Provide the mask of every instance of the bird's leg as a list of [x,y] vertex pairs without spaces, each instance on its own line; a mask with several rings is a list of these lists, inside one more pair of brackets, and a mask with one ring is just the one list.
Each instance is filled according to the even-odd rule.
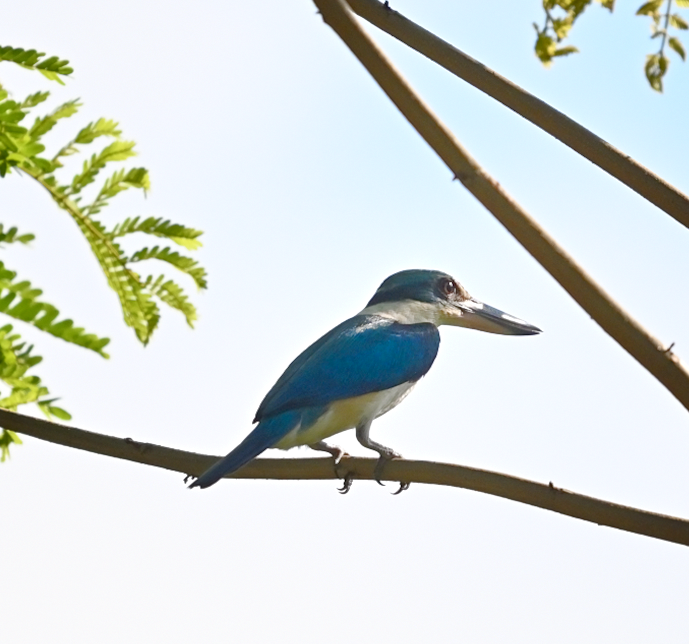
[[339,447],[330,445],[323,441],[318,442],[307,446],[316,451],[321,451],[329,453],[333,457],[336,466],[339,463],[343,456],[347,455],[346,452]]
[[[347,453],[339,447],[330,445],[323,441],[319,441],[319,442],[309,445],[310,448],[317,451],[323,451],[331,454],[334,460],[334,468],[336,477],[340,478],[338,470],[338,466],[343,456],[347,456]],[[353,475],[349,472],[343,477],[343,484],[341,488],[337,488],[341,494],[346,494],[351,488],[353,480]]]
[[[356,428],[356,436],[361,445],[378,452],[379,458],[374,470],[374,478],[380,485],[384,485],[380,480],[386,463],[395,458],[402,458],[402,456],[390,448],[385,446],[370,439],[369,434],[372,421],[369,420]],[[408,483],[400,482],[400,487],[398,493],[410,487]]]

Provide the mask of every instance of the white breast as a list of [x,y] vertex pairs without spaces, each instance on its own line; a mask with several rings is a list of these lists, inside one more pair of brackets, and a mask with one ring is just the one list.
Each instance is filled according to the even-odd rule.
[[297,426],[274,446],[284,450],[299,445],[311,445],[345,430],[354,428],[366,422],[385,414],[399,404],[408,394],[416,383],[408,382],[389,389],[335,402],[330,405],[324,413],[309,427]]

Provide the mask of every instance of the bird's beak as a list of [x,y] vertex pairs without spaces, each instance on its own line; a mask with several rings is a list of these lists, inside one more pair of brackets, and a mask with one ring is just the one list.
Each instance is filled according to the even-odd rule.
[[453,303],[445,308],[443,318],[443,324],[467,327],[491,333],[513,335],[532,335],[542,333],[541,329],[524,321],[471,298],[460,302]]

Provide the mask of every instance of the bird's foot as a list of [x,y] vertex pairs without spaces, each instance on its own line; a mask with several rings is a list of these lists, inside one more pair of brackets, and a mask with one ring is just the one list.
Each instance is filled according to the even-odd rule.
[[183,482],[184,482],[185,486],[189,481],[191,479],[195,479],[198,477],[196,476],[191,474],[187,474],[184,478]]
[[349,472],[343,477],[343,483],[342,487],[337,489],[340,494],[346,494],[350,491],[354,478],[353,473]]
[[331,452],[333,456],[335,474],[335,478],[342,479],[342,487],[338,487],[337,490],[340,494],[347,494],[352,487],[352,483],[354,480],[354,472],[347,470],[343,475],[340,471],[340,463],[345,456],[350,456],[344,451],[338,447],[334,448],[339,452],[336,454]]
[[[390,460],[403,458],[400,454],[388,449],[388,451],[379,453],[381,454],[376,464],[374,471],[374,479],[379,485],[384,486],[384,484],[381,480],[385,466]],[[397,495],[409,488],[410,483],[402,481],[400,481],[398,490],[392,494]]]
[[373,475],[374,479],[379,485],[384,486],[380,479],[382,478],[383,471],[388,461],[402,458],[401,454],[399,454],[388,448],[379,452],[379,458],[374,469]]

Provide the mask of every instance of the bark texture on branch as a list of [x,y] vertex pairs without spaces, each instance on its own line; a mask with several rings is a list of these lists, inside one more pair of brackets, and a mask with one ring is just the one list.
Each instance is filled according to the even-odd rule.
[[561,112],[526,91],[394,10],[375,0],[348,0],[349,6],[359,15],[378,28],[392,36],[504,105],[566,145],[648,200],[689,229],[689,197],[639,163]]
[[[689,521],[616,504],[575,493],[555,487],[494,472],[456,465],[424,461],[402,460],[390,461],[384,472],[383,480],[448,486],[468,489],[520,502],[591,522],[684,545],[689,545]],[[200,474],[219,458],[136,441],[129,438],[122,439],[49,422],[0,409],[0,426],[22,434],[65,446],[196,476]],[[228,478],[291,480],[332,480],[352,473],[354,479],[372,480],[376,459],[344,457],[336,472],[331,458],[281,459],[256,459]]]

